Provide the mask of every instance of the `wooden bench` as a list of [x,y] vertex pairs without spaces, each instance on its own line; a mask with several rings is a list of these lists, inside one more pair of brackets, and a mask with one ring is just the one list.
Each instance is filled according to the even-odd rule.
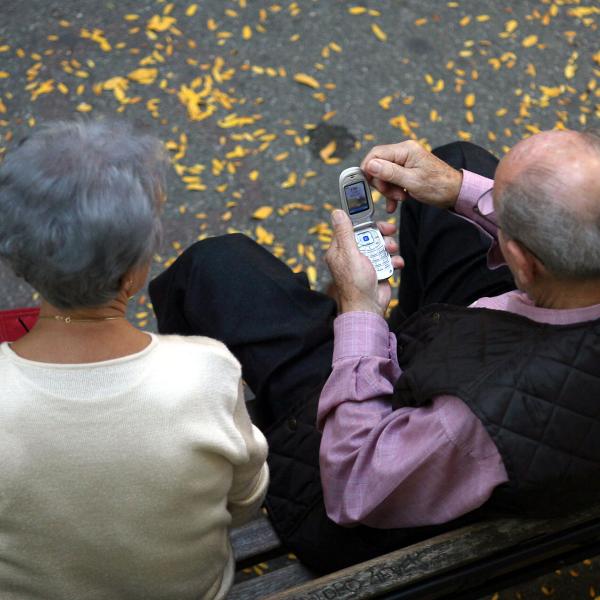
[[[600,553],[600,503],[565,517],[550,519],[526,519],[502,518],[484,521],[455,530],[325,576],[318,577],[297,561],[281,560],[287,554],[267,518],[263,516],[232,532],[232,541],[238,569],[237,581],[228,595],[228,600],[281,599],[310,600],[330,600],[380,598],[401,599],[474,599],[582,559]],[[240,570],[268,561],[270,565],[281,563],[280,568],[268,568],[264,574],[245,581],[238,581]]]

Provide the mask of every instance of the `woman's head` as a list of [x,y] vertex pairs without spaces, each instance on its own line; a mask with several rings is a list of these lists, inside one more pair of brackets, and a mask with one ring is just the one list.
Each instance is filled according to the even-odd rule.
[[165,194],[165,157],[160,141],[151,136],[136,133],[125,122],[58,122],[47,125],[34,133],[8,154],[0,168],[0,256],[50,303],[61,309],[102,306],[117,296],[126,272],[148,264],[157,248],[161,235],[160,206]]

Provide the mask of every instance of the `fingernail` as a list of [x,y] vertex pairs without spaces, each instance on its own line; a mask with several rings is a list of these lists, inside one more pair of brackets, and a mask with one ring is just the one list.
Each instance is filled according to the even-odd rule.
[[344,218],[344,214],[342,210],[337,209],[332,212],[332,222],[335,224],[339,224],[343,222]]
[[369,162],[368,168],[369,172],[373,174],[377,174],[381,171],[382,167],[381,161],[374,159]]

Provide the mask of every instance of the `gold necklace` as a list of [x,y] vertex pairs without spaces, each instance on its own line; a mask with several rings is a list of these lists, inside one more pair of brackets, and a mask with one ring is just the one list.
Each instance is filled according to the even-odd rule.
[[39,317],[39,319],[51,319],[57,321],[61,321],[67,324],[74,322],[92,322],[107,321],[120,319],[124,319],[127,317],[123,316],[102,317],[94,318],[72,318],[71,316],[51,315],[48,316],[44,315]]

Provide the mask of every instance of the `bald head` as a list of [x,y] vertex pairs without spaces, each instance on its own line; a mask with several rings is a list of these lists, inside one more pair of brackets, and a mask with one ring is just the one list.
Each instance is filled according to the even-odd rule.
[[500,225],[508,237],[519,241],[539,257],[549,270],[559,277],[571,278],[600,277],[600,163],[600,135],[570,131],[549,131],[537,134],[518,143],[500,162],[495,176],[494,197]]

